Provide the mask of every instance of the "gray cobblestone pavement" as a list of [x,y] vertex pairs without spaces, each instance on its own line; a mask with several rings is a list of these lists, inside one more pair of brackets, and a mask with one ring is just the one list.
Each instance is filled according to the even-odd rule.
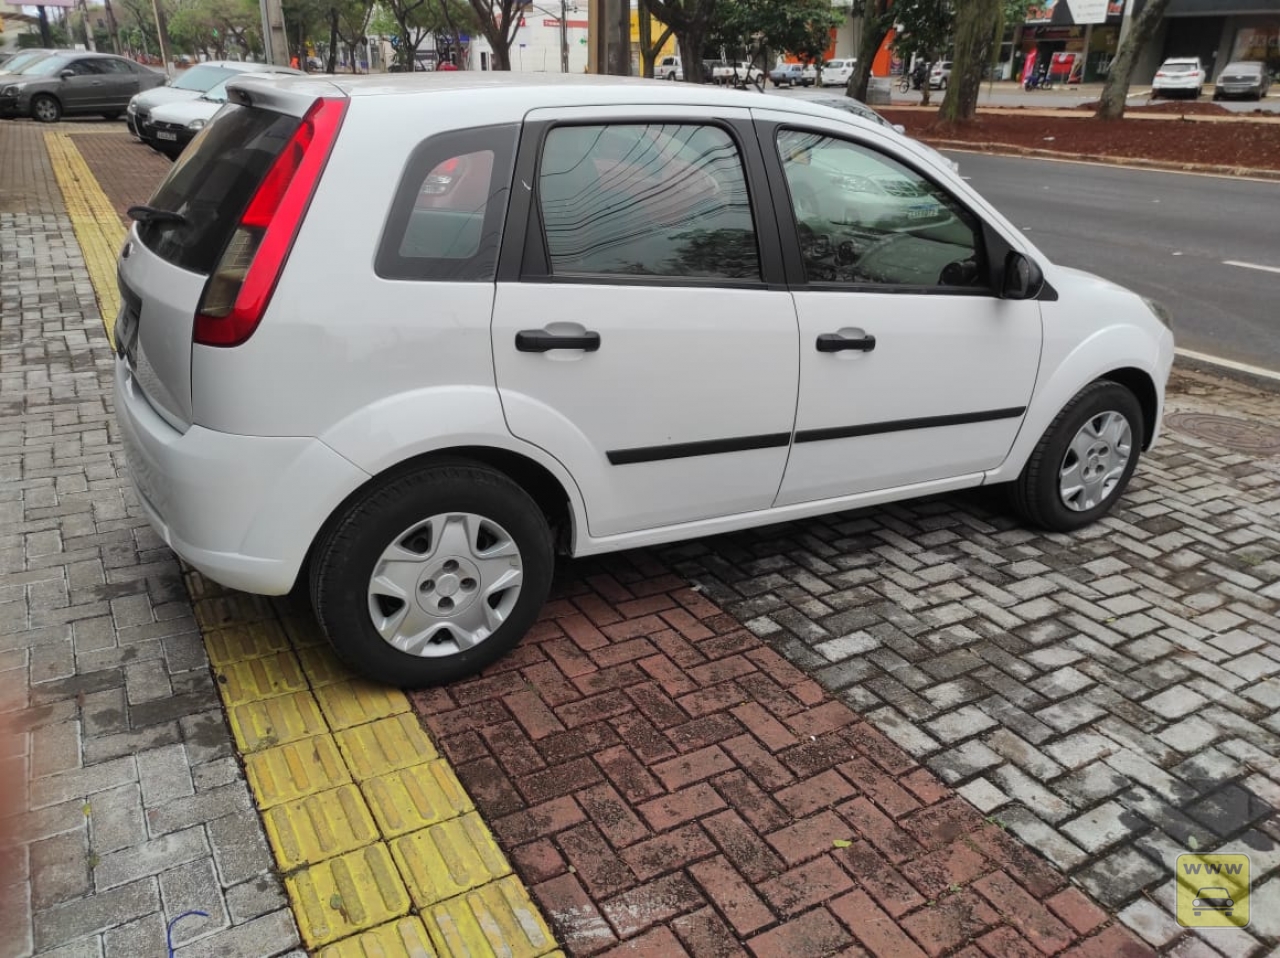
[[[1107,520],[1071,536],[1038,534],[1007,518],[994,491],[906,503],[676,546],[665,551],[673,566],[937,773],[979,808],[1066,871],[1150,943],[1161,948],[1181,932],[1172,915],[1174,855],[1191,850],[1243,851],[1253,859],[1253,921],[1246,931],[1205,931],[1199,943],[1228,956],[1269,952],[1280,939],[1280,622],[1280,454],[1243,454],[1171,429],[1143,463],[1121,506]],[[1227,438],[1258,436],[1280,419],[1280,396],[1181,371],[1175,375],[1168,410],[1224,415],[1236,421]]]
[[231,743],[176,559],[140,517],[126,482],[110,406],[111,357],[88,276],[52,179],[40,138],[28,134],[32,148],[22,150],[24,183],[0,170],[6,195],[24,195],[30,213],[0,211],[0,678],[4,718],[18,725],[14,749],[24,773],[23,808],[12,830],[24,843],[5,852],[0,882],[14,907],[0,933],[1,958],[41,955],[155,958],[166,954],[165,924],[190,909],[208,912],[208,918],[188,917],[173,928],[177,956],[258,957],[290,950],[299,941]]

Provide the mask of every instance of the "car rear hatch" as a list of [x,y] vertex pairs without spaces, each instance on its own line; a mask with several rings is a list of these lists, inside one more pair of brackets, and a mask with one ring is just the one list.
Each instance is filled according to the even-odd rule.
[[115,345],[149,404],[173,427],[183,432],[192,421],[192,345],[234,346],[246,340],[261,319],[336,132],[345,104],[345,95],[330,84],[312,81],[273,88],[269,79],[233,80],[232,101],[212,120],[179,159],[147,205],[130,210],[135,220],[117,266],[123,307],[115,329]]

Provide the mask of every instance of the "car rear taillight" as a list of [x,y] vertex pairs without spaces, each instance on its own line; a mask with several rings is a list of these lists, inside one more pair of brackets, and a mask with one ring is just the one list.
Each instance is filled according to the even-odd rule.
[[265,313],[333,145],[348,103],[346,99],[318,99],[307,113],[258,186],[203,293],[195,319],[193,339],[196,344],[223,347],[239,346],[252,335]]

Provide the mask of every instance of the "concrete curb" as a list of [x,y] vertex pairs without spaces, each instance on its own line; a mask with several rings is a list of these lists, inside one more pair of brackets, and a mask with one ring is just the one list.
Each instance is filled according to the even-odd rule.
[[1091,163],[1175,172],[1250,178],[1280,181],[1280,170],[1273,170],[1212,164],[1178,163],[1138,158],[1064,152],[999,143],[985,143],[920,136],[916,138],[937,149],[948,149],[992,155],[1045,158],[1063,161]]

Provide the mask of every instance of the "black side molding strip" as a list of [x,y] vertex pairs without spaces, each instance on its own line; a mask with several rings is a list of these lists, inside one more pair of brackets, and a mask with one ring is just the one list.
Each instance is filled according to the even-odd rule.
[[919,429],[978,423],[1021,417],[1026,410],[1026,406],[979,412],[899,420],[839,427],[802,430],[796,434],[795,442],[816,442]]
[[657,446],[641,447],[606,452],[607,460],[614,465],[623,465],[719,454],[787,446],[791,440],[790,432],[778,433]]

